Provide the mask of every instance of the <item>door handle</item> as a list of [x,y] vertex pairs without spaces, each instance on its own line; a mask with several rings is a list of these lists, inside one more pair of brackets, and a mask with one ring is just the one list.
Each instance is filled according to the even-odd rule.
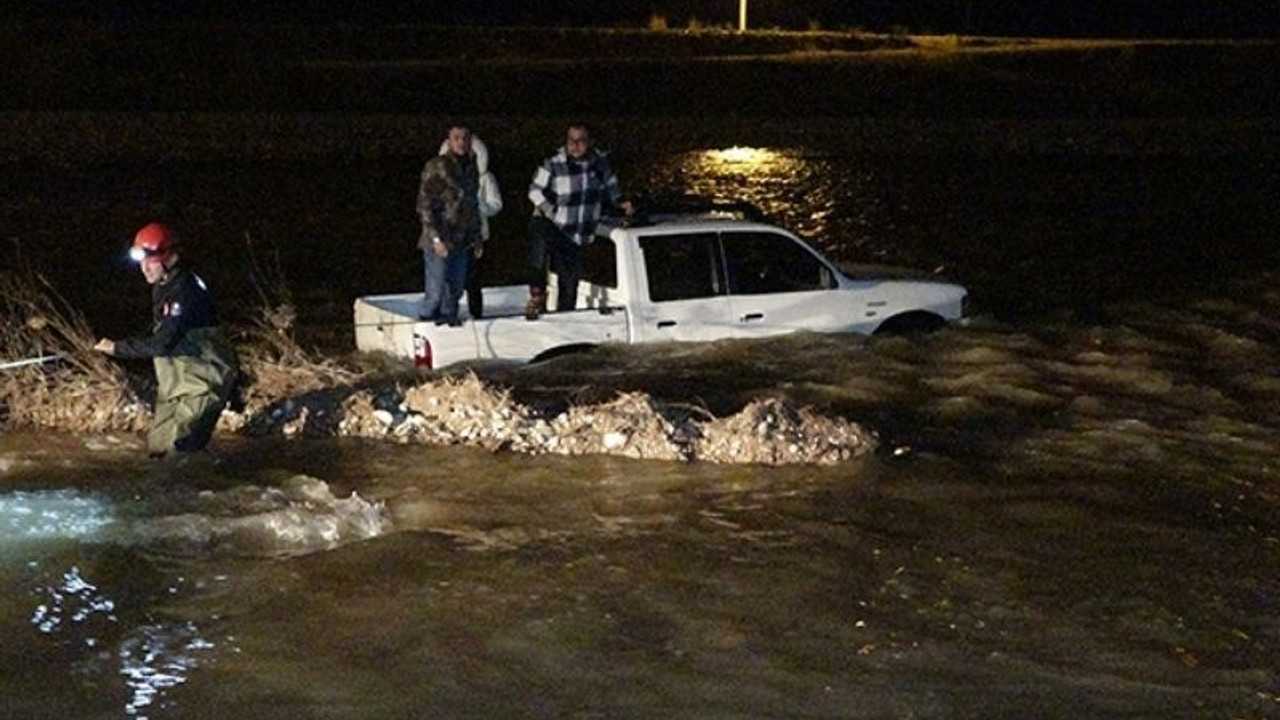
[[657,322],[657,327],[660,328],[673,327],[677,325],[677,322],[674,320],[662,320]]
[[763,320],[765,314],[761,313],[749,313],[739,318],[743,322],[748,322],[752,321]]

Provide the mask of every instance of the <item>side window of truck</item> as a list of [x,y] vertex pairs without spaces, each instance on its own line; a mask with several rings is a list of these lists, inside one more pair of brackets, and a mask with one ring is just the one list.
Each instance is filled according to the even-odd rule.
[[639,239],[644,261],[648,283],[649,299],[654,302],[712,297],[722,294],[722,284],[719,280],[716,259],[717,246],[715,233],[695,233],[697,234],[648,236]]
[[834,277],[828,267],[804,247],[787,236],[763,232],[726,232],[723,236],[730,294],[746,295],[795,292],[828,289],[834,286]]

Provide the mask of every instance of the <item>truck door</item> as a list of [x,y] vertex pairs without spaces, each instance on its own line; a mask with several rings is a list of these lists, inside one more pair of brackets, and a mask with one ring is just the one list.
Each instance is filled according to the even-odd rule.
[[833,270],[805,245],[784,234],[759,230],[726,232],[721,234],[734,337],[764,337],[803,329],[821,332],[847,330],[850,322],[847,301],[841,301],[835,288],[838,284]]
[[734,331],[720,262],[717,235],[713,232],[692,233],[648,235],[638,238],[643,264],[638,294],[647,293],[647,302],[636,302],[634,333],[637,342],[668,340],[677,341],[705,341],[729,336]]

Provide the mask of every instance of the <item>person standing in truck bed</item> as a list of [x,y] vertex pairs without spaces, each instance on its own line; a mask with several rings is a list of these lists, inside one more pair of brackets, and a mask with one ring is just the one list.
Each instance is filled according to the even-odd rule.
[[546,310],[547,269],[556,272],[558,280],[557,311],[576,308],[578,283],[582,272],[581,248],[592,241],[606,203],[621,209],[628,217],[634,213],[632,203],[623,197],[618,179],[610,167],[605,155],[594,148],[589,127],[583,122],[576,122],[568,126],[565,145],[540,165],[533,176],[528,195],[534,207],[530,229],[531,243],[529,262],[531,269],[530,296],[526,306],[526,318],[535,319]]

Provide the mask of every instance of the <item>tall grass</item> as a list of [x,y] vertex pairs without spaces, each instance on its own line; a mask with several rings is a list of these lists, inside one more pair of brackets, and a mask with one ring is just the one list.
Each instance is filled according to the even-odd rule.
[[0,417],[6,425],[17,427],[56,427],[69,430],[92,432],[141,429],[149,421],[149,414],[130,388],[127,375],[117,363],[93,349],[95,338],[83,314],[66,302],[42,276],[28,271],[0,273],[0,344],[7,360],[55,356],[53,361],[0,371]]

